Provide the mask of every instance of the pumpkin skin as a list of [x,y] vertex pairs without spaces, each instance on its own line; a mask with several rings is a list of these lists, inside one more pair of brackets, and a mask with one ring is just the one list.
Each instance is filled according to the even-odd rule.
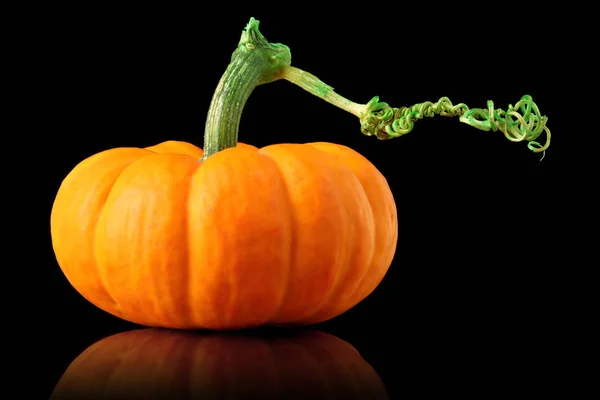
[[388,399],[386,390],[377,373],[350,344],[334,336],[318,331],[295,332],[286,335],[258,336],[223,334],[206,334],[151,328],[119,333],[100,340],[83,351],[68,367],[54,388],[51,399],[195,399],[199,398],[224,399]]
[[332,143],[278,144],[259,149],[242,143],[214,154],[201,163],[202,149],[185,142],[169,141],[147,148],[115,148],[93,155],[77,165],[63,181],[56,196],[51,215],[51,237],[58,264],[73,287],[86,299],[101,309],[122,319],[146,326],[188,329],[242,329],[261,325],[312,324],[330,319],[350,309],[373,291],[387,272],[395,252],[397,239],[397,214],[394,200],[386,179],[368,160],[350,148]]

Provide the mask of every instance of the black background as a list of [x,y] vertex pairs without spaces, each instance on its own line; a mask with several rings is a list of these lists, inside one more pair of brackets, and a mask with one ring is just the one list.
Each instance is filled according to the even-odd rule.
[[553,357],[547,350],[551,333],[558,330],[556,316],[562,312],[564,286],[559,286],[561,249],[554,241],[562,219],[558,205],[562,194],[561,159],[564,155],[564,136],[560,129],[558,98],[565,85],[553,59],[560,46],[558,30],[551,32],[533,21],[494,17],[490,10],[417,4],[399,6],[383,5],[352,12],[314,10],[219,7],[209,10],[156,6],[53,9],[44,34],[39,36],[40,52],[38,73],[40,100],[48,111],[41,134],[47,142],[41,238],[36,274],[42,287],[34,345],[38,360],[29,367],[37,378],[32,388],[46,398],[76,355],[101,338],[139,327],[117,319],[92,306],[69,285],[54,258],[49,231],[49,212],[61,181],[78,162],[99,151],[120,146],[144,147],[170,139],[187,141],[202,147],[204,122],[212,94],[251,15],[261,21],[261,30],[268,40],[288,44],[292,53],[292,64],[318,76],[343,96],[363,104],[376,95],[395,107],[446,97],[474,108],[485,108],[487,99],[504,109],[527,93],[533,96],[553,133],[552,144],[543,161],[523,143],[511,143],[499,132],[484,132],[460,123],[457,118],[439,117],[418,121],[410,134],[386,142],[361,135],[359,120],[283,80],[257,88],[249,99],[241,121],[240,141],[260,146],[282,142],[328,141],[350,146],[368,158],[386,177],[398,203],[399,237],[396,256],[383,282],[368,298],[344,315],[311,328],[328,332],[352,344],[377,371],[391,398],[397,399],[416,389],[424,396],[433,393],[510,393],[517,383],[548,385],[539,369],[551,366]]

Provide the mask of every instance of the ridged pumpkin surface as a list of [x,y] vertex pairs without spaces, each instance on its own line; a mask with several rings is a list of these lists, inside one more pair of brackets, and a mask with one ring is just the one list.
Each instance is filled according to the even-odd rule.
[[218,152],[201,163],[202,150],[188,143],[170,141],[146,148],[116,148],[93,155],[76,166],[64,180],[57,194],[51,216],[51,234],[57,261],[70,283],[89,301],[107,312],[126,320],[148,326],[180,328],[236,329],[268,324],[312,324],[335,317],[358,303],[373,291],[388,270],[395,251],[397,239],[397,217],[395,203],[385,178],[367,159],[349,148],[331,143],[279,144],[258,149],[244,144]]

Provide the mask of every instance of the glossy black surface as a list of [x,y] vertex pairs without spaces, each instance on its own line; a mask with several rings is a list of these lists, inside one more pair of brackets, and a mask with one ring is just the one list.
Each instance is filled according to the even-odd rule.
[[56,399],[99,398],[195,398],[199,397],[218,398],[352,398],[389,399],[386,391],[376,372],[351,345],[334,336],[312,330],[299,331],[287,329],[283,332],[253,334],[197,333],[159,329],[139,329],[110,336],[95,343],[77,357],[62,376],[50,398]]
[[[556,134],[543,162],[522,143],[511,143],[499,132],[484,132],[460,123],[457,118],[439,117],[418,121],[409,135],[383,142],[361,135],[358,119],[284,81],[257,88],[250,98],[241,121],[240,140],[260,146],[281,142],[331,141],[353,147],[374,163],[387,179],[396,199],[399,219],[399,242],[394,262],[380,286],[359,305],[333,320],[305,329],[328,333],[355,348],[378,379],[370,376],[368,385],[376,395],[362,398],[424,398],[438,394],[509,394],[518,383],[538,381],[540,360],[547,360],[548,335],[556,330],[555,316],[561,311],[560,267],[547,261],[559,259],[552,234],[559,224],[554,205],[559,194],[561,135]],[[33,338],[27,346],[32,352],[28,374],[36,383],[22,390],[39,392],[47,399],[84,351],[119,333],[142,329],[100,311],[80,296],[67,282],[54,259],[49,232],[49,211],[62,178],[84,157],[117,146],[148,146],[169,139],[188,141],[201,146],[204,119],[214,89],[250,15],[261,20],[261,30],[269,40],[291,46],[292,64],[315,74],[346,97],[363,104],[376,95],[396,107],[446,97],[474,108],[485,108],[488,98],[503,109],[529,93],[549,120],[550,129],[559,118],[554,85],[548,64],[525,63],[515,55],[503,59],[503,48],[489,48],[493,40],[518,32],[519,24],[485,24],[470,14],[445,9],[445,19],[431,21],[425,6],[411,11],[408,25],[378,22],[359,14],[346,18],[335,14],[302,20],[289,12],[230,10],[230,14],[156,9],[83,11],[79,17],[55,25],[47,44],[49,69],[41,73],[48,103],[54,111],[46,123],[54,128],[43,185],[45,201],[36,272],[40,285]],[[318,352],[306,360],[274,369],[294,390],[281,398],[333,398],[331,392],[355,391],[360,374],[323,378],[339,360]],[[267,378],[255,378],[265,360],[241,358],[226,367],[216,364],[209,372],[225,376],[235,369],[240,387],[274,394]],[[158,367],[147,360],[143,362],[128,361],[119,384],[131,383],[126,392],[148,389],[162,381],[147,371]],[[234,344],[251,352],[253,344],[290,340],[300,333],[269,329],[227,334],[240,339]],[[190,398],[211,391],[234,391],[236,384],[203,386],[200,376],[179,363],[179,374],[188,381],[175,387]],[[102,367],[82,369],[80,398],[99,398],[100,390],[92,384]],[[122,357],[108,348],[109,372]],[[192,332],[195,343],[219,333]],[[550,51],[551,40],[536,41],[540,52]],[[156,389],[157,398],[179,398]]]

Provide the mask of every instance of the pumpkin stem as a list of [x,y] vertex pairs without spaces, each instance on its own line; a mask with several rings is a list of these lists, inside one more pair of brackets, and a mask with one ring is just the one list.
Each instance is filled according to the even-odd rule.
[[205,128],[203,161],[212,154],[230,147],[235,147],[237,143],[239,127],[242,112],[247,100],[254,89],[259,85],[281,79],[281,71],[291,63],[291,54],[289,48],[282,44],[273,44],[268,42],[258,29],[260,22],[252,17],[241,35],[237,48],[233,53],[229,65],[220,80],[214,93],[208,113]]
[[334,92],[334,88],[325,83],[312,74],[292,66],[288,66],[282,70],[281,77],[299,86],[305,90],[318,97],[360,118],[366,111],[365,105],[355,103],[345,98]]
[[[537,106],[529,95],[523,96],[515,106],[509,105],[506,111],[494,108],[493,101],[488,101],[488,109],[470,109],[463,103],[453,105],[447,97],[442,97],[435,103],[429,102],[419,103],[409,107],[392,108],[376,96],[366,104],[355,103],[334,92],[333,88],[306,71],[290,66],[291,56],[289,48],[282,44],[270,44],[258,30],[259,21],[252,17],[242,33],[237,49],[232,53],[232,58],[215,91],[209,110],[205,128],[203,160],[217,152],[237,145],[239,125],[243,108],[249,96],[256,86],[280,79],[285,79],[299,86],[314,95],[356,116],[360,119],[362,133],[368,136],[375,136],[379,139],[388,139],[398,137],[410,132],[416,120],[436,115],[460,117],[460,121],[481,130],[501,131],[506,138],[514,142],[527,141],[529,149],[536,153],[545,153],[550,143],[550,131],[546,125],[548,118],[540,114]],[[543,131],[547,137],[546,143],[542,145],[535,141]]]

